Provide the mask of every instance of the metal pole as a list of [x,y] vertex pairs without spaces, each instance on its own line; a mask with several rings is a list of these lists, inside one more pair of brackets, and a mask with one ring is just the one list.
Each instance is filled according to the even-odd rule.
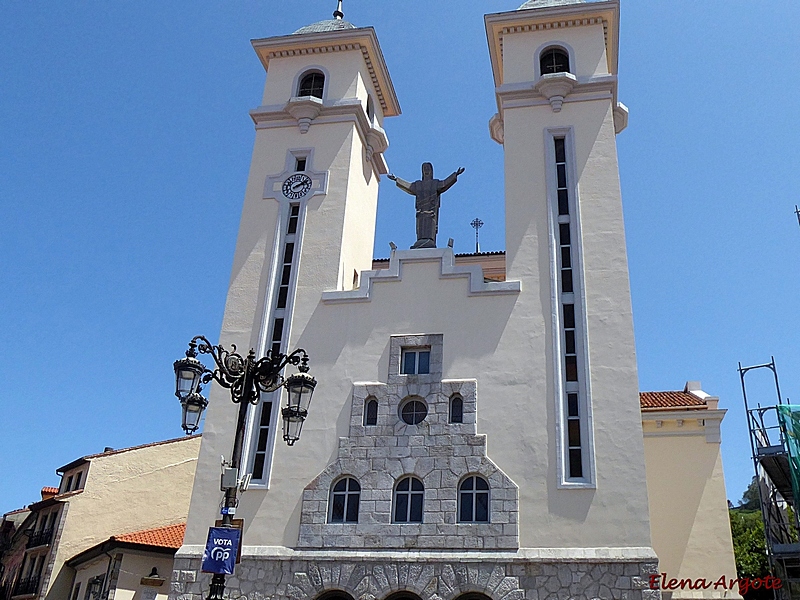
[[478,254],[480,253],[479,238],[479,230],[484,224],[478,217],[471,222],[471,226],[475,229],[476,233],[476,238],[475,253]]
[[[230,467],[238,470],[240,465],[243,447],[246,420],[248,408],[248,397],[249,391],[253,385],[253,378],[254,354],[252,350],[246,361],[246,373],[243,387],[244,395],[240,401],[233,449],[230,463]],[[233,518],[237,504],[237,497],[238,487],[225,489],[224,505],[225,509],[222,518],[222,527],[233,527]],[[214,574],[212,580],[207,600],[224,600],[225,582],[225,574]],[[256,394],[260,393],[256,390]]]

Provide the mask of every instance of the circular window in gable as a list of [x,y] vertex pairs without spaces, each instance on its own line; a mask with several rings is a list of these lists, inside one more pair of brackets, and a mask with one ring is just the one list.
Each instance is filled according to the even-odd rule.
[[427,417],[428,411],[427,407],[420,397],[412,397],[403,402],[400,407],[400,417],[407,425],[418,425]]

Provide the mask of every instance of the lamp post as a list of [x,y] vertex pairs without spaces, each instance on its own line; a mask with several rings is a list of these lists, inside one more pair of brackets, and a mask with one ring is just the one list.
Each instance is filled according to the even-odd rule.
[[[230,390],[232,400],[239,408],[232,456],[223,473],[222,485],[225,495],[222,511],[222,527],[231,528],[237,504],[237,492],[248,405],[258,405],[261,392],[273,392],[283,387],[289,392],[287,406],[282,409],[284,439],[290,447],[299,439],[316,383],[315,379],[309,375],[308,356],[305,350],[298,349],[287,355],[270,351],[262,359],[257,359],[255,352],[252,348],[246,357],[241,356],[234,345],[230,351],[220,346],[215,346],[202,336],[197,336],[191,340],[185,357],[173,363],[176,379],[176,394],[182,406],[182,427],[188,436],[198,431],[202,414],[209,402],[201,393],[203,386],[213,381]],[[222,600],[225,587],[225,574],[214,574],[207,600]],[[209,369],[197,358],[198,354],[210,354],[215,364],[215,369]],[[297,366],[299,372],[285,379],[281,373],[287,365]]]

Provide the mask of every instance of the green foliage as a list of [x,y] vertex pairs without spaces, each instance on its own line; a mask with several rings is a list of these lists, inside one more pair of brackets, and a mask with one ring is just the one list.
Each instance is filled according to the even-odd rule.
[[756,578],[763,577],[769,574],[769,567],[762,516],[760,511],[750,511],[739,509],[729,510],[734,550],[738,577],[745,577]]
[[739,508],[748,511],[760,510],[761,506],[760,500],[758,479],[754,475],[748,487],[743,494],[742,498],[739,502]]

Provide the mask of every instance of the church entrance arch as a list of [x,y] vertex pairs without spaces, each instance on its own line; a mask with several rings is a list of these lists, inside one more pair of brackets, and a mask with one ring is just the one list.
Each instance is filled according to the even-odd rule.
[[492,600],[490,597],[481,593],[473,592],[469,592],[459,596],[454,600]]
[[384,600],[422,600],[419,596],[411,592],[404,591],[400,591],[392,594]]
[[332,590],[324,593],[318,596],[316,600],[354,600],[354,598],[349,594],[343,591],[336,590]]

